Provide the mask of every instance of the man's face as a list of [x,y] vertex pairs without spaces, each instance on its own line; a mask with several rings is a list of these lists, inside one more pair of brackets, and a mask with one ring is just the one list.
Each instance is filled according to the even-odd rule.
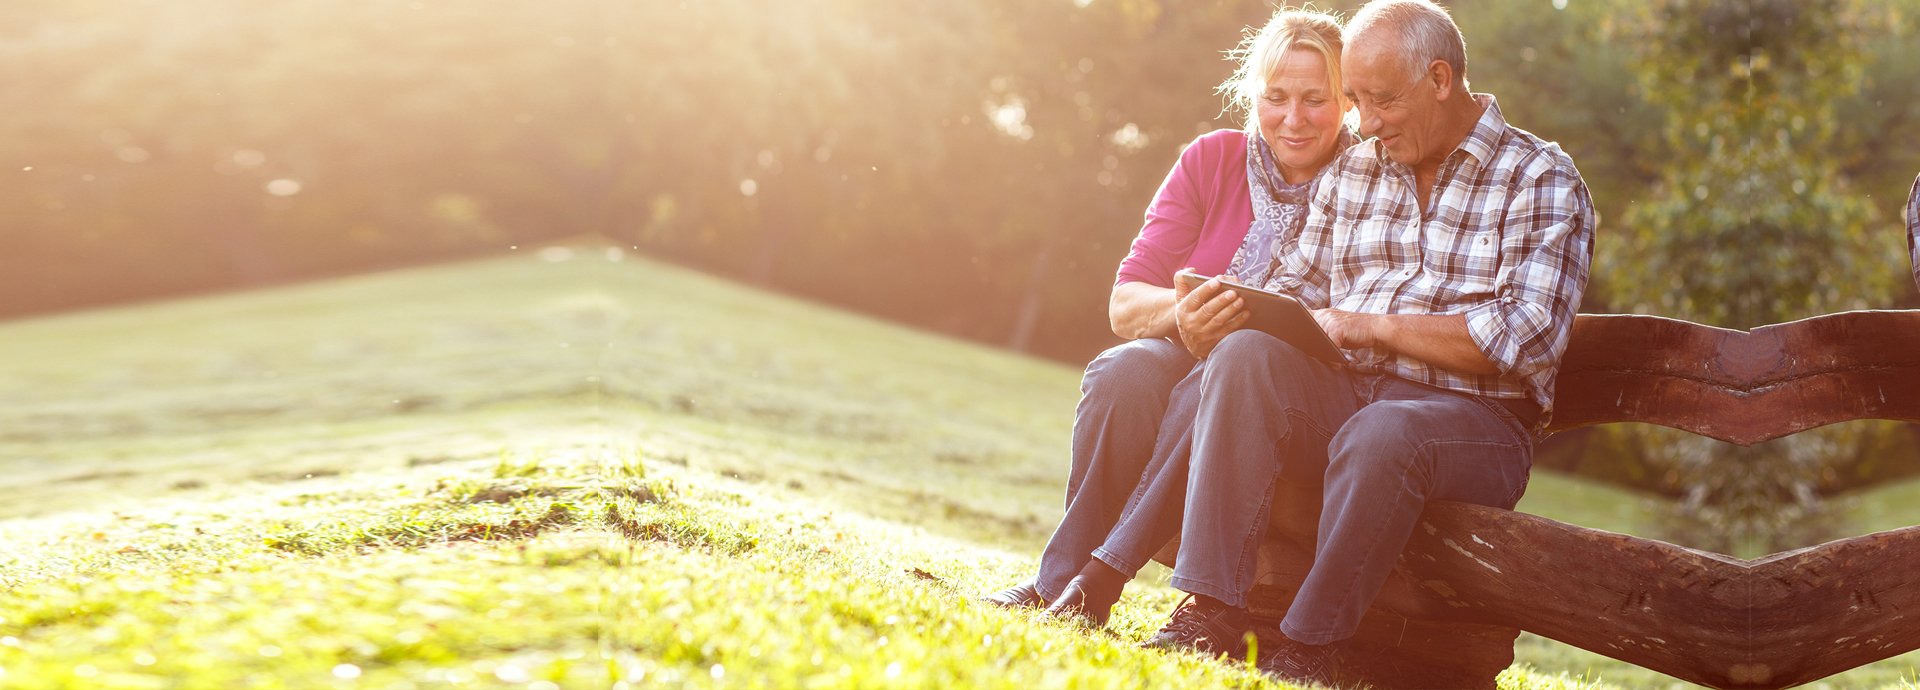
[[1433,80],[1427,71],[1419,78],[1410,78],[1402,58],[1389,48],[1378,44],[1376,34],[1361,36],[1355,45],[1349,47],[1342,59],[1346,90],[1359,116],[1360,133],[1364,137],[1378,137],[1389,157],[1398,162],[1418,168],[1422,162],[1431,159],[1436,163],[1449,151],[1438,151],[1440,101]]

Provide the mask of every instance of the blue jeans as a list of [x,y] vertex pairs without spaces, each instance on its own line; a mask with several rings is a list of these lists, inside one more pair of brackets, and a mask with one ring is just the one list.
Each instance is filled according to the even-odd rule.
[[1315,559],[1281,626],[1282,633],[1303,644],[1326,644],[1351,637],[1394,566],[1428,500],[1450,500],[1511,509],[1526,488],[1534,440],[1528,425],[1495,400],[1417,384],[1387,375],[1357,374],[1312,358],[1264,333],[1242,330],[1225,337],[1200,368],[1204,371],[1192,442],[1192,455],[1180,549],[1171,583],[1179,589],[1243,607],[1256,576],[1258,546],[1266,533],[1276,479],[1323,486]]
[[[1101,560],[1128,574],[1134,572],[1177,533],[1187,471],[1183,451],[1176,462],[1168,462],[1174,447],[1185,448],[1198,399],[1199,367],[1181,345],[1157,338],[1131,341],[1105,351],[1086,368],[1072,436],[1072,463],[1067,487],[1066,512],[1043,552],[1035,588],[1046,600],[1053,600],[1102,544],[1119,534],[1128,544],[1114,549],[1129,554],[1145,551],[1130,568],[1104,555]],[[1155,477],[1176,480],[1178,491],[1156,490],[1151,502],[1142,503],[1148,487],[1162,484]],[[1134,531],[1115,530],[1125,514]]]

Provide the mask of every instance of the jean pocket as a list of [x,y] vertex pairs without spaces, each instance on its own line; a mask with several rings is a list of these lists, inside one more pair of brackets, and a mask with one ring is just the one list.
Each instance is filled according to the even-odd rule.
[[1493,414],[1498,420],[1502,422],[1511,433],[1514,443],[1531,448],[1535,439],[1528,425],[1511,410],[1494,398],[1470,394],[1464,394],[1474,400]]

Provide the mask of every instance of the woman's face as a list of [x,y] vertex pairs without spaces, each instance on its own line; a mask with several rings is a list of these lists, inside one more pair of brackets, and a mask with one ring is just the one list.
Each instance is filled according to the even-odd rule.
[[1297,184],[1310,178],[1336,154],[1343,112],[1337,85],[1330,84],[1325,58],[1318,51],[1303,48],[1288,50],[1256,99],[1256,111],[1261,133],[1275,154],[1283,177],[1291,184]]

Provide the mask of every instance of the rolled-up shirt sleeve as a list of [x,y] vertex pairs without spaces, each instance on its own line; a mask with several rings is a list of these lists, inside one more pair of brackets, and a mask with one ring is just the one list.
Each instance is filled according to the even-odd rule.
[[1210,197],[1201,192],[1202,177],[1209,166],[1199,159],[1204,155],[1204,147],[1190,144],[1183,152],[1147,207],[1143,225],[1118,269],[1114,285],[1138,282],[1169,288],[1173,286],[1173,274],[1183,267],[1179,263],[1192,254],[1201,234]]
[[1526,380],[1534,390],[1548,390],[1570,337],[1572,326],[1589,276],[1595,217],[1588,191],[1577,172],[1564,165],[1553,165],[1516,191],[1507,208],[1502,229],[1501,262],[1492,299],[1469,308],[1466,312],[1469,331],[1476,346],[1504,375]]

